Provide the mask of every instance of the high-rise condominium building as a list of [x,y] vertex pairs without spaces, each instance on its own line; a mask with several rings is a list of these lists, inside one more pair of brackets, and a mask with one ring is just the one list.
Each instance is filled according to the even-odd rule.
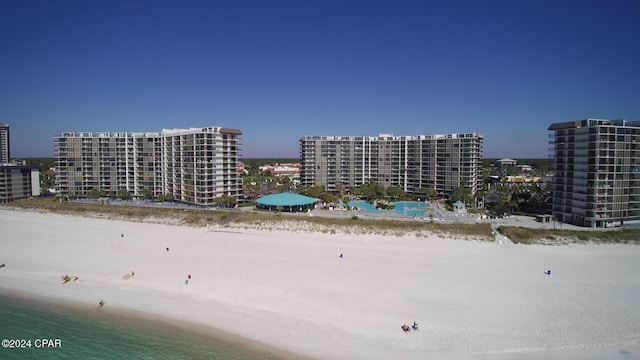
[[4,203],[23,198],[28,198],[40,195],[39,170],[37,166],[24,165],[12,163],[14,164],[0,164],[0,203]]
[[171,194],[176,201],[205,206],[214,204],[214,199],[220,195],[238,196],[241,191],[241,180],[237,171],[240,153],[240,130],[218,127],[164,130],[152,133],[108,132],[65,132],[54,138],[58,166],[57,186],[59,192],[66,195],[84,197],[93,189],[114,195],[123,189],[135,196],[149,193],[154,195]]
[[560,221],[587,227],[601,227],[618,226],[640,221],[640,121],[586,119],[552,124],[547,128],[551,131],[550,150],[555,162],[555,174],[553,188],[553,216]]
[[440,196],[448,197],[461,187],[468,187],[474,195],[481,185],[481,165],[483,136],[475,133],[462,134],[401,136],[386,135],[372,136],[305,136],[300,138],[301,160],[301,183],[308,186],[321,185],[332,191],[339,184],[348,189],[367,183],[371,178],[384,187],[399,186],[407,192],[420,193],[422,188],[434,188]]
[[10,159],[10,145],[9,138],[10,140],[9,131],[9,125],[0,123],[0,164],[5,164],[9,163]]
[[0,124],[0,203],[8,202],[18,199],[31,197],[40,195],[40,175],[38,167],[16,162],[10,164],[10,155],[9,151],[10,143],[9,125],[4,124]]

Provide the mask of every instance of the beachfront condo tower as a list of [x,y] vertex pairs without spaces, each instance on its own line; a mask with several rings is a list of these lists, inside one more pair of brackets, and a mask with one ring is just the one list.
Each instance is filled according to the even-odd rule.
[[237,172],[240,153],[240,130],[220,127],[206,127],[202,128],[176,129],[145,133],[127,132],[65,132],[55,136],[54,141],[58,168],[57,189],[61,194],[69,196],[85,197],[94,189],[112,196],[123,190],[134,196],[148,194],[155,195],[172,195],[175,200],[195,205],[210,206],[215,204],[214,198],[224,195],[235,197],[239,196],[241,191],[241,180]]
[[0,164],[8,164],[10,160],[10,146],[9,125],[0,123]]
[[553,216],[559,221],[576,225],[596,228],[628,225],[640,223],[640,121],[593,119],[586,119],[552,124],[547,129],[551,131],[550,138],[550,150],[555,166],[552,201]]
[[483,136],[475,133],[459,134],[402,136],[383,134],[377,136],[305,136],[300,139],[301,163],[301,183],[308,186],[319,185],[325,186],[329,190],[335,190],[338,185],[348,189],[362,185],[372,180],[385,187],[398,186],[408,193],[419,193],[426,188],[432,188],[442,197],[449,197],[457,190],[464,187],[469,188],[472,194],[476,194],[481,185],[481,165]]

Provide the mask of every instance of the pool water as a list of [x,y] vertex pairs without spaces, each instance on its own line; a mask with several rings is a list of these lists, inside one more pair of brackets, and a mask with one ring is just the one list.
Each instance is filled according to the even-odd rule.
[[395,206],[393,210],[388,210],[378,209],[374,207],[376,206],[365,201],[357,200],[359,201],[352,201],[347,204],[347,206],[363,209],[368,212],[375,213],[385,213],[394,212],[403,215],[413,217],[425,217],[426,211],[428,207],[428,203],[413,201],[409,201],[391,202]]

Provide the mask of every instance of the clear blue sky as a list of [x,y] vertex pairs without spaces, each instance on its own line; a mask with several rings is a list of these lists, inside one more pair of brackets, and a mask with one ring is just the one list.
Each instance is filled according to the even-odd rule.
[[527,1],[523,0],[485,1],[314,1],[240,0],[218,1],[57,1],[1,0],[0,5],[0,122],[11,125],[12,157],[53,156],[53,135],[65,131],[159,131],[164,128],[224,126],[243,130],[243,157],[299,157],[299,137],[306,135],[407,135],[466,132],[484,134],[484,157],[547,157],[548,124],[590,117],[640,120],[640,1],[635,0],[605,1]]

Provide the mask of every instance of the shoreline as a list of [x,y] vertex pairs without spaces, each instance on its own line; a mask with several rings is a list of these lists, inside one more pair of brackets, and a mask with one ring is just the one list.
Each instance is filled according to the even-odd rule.
[[220,343],[242,348],[256,354],[261,354],[272,360],[315,360],[245,338],[239,335],[228,333],[213,327],[185,321],[180,319],[167,317],[157,314],[142,312],[120,307],[114,307],[106,305],[100,309],[98,305],[46,296],[40,296],[29,293],[0,286],[0,299],[7,299],[12,302],[47,311],[56,311],[68,315],[97,320],[102,320],[122,325],[167,333],[177,333],[179,337],[189,341],[195,336],[197,341]]
[[[285,359],[385,359],[401,356],[412,360],[427,357],[446,359],[490,359],[568,358],[597,358],[594,354],[618,350],[640,355],[640,311],[635,304],[640,295],[640,248],[634,245],[570,245],[556,247],[506,244],[428,237],[314,233],[225,228],[217,229],[141,223],[60,215],[0,210],[0,225],[6,230],[0,243],[0,262],[8,265],[0,270],[1,287],[43,298],[53,298],[96,307],[100,299],[106,300],[105,313],[121,309],[179,321],[188,330],[201,330],[210,335],[230,335],[230,341],[257,347]],[[421,330],[404,333],[399,325],[418,322]],[[80,276],[78,281],[61,284],[60,275]],[[543,274],[553,268],[553,276]],[[131,270],[135,276],[124,279]]]

